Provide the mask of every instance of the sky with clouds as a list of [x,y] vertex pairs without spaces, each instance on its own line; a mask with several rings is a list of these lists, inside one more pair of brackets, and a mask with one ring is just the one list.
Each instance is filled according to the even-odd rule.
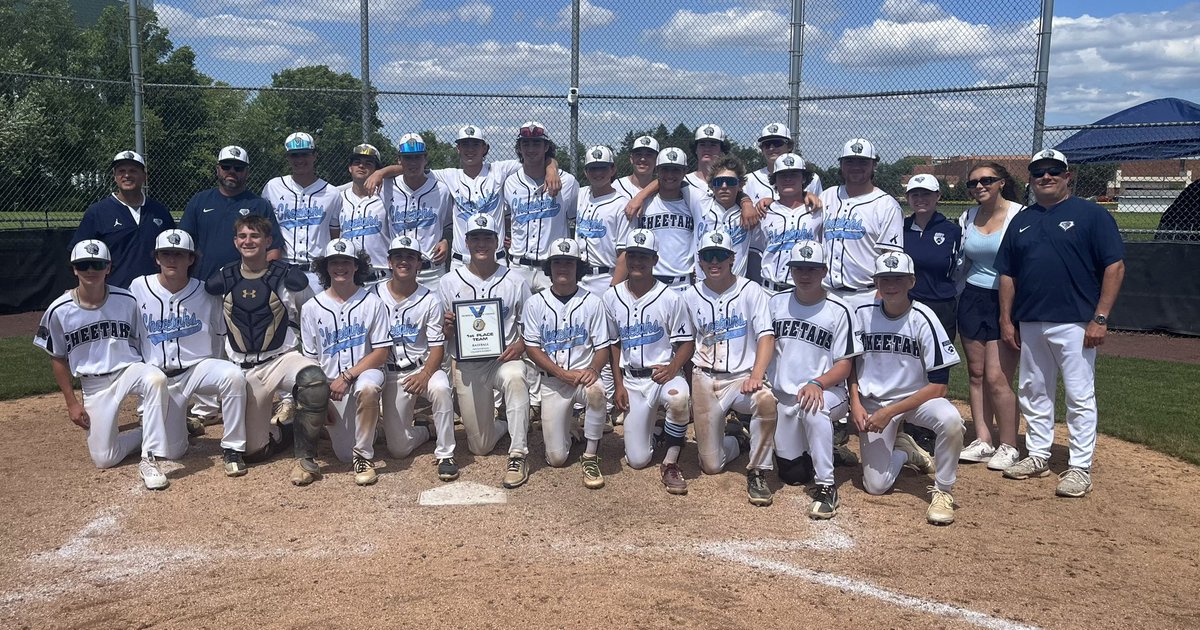
[[[595,99],[595,95],[776,97],[788,94],[790,0],[711,0],[673,1],[581,0],[581,141],[618,143],[625,130],[667,122],[724,124],[738,142],[750,142],[764,123],[786,120],[786,108],[777,100],[730,102]],[[537,115],[565,136],[565,93],[570,71],[570,6],[567,0],[531,3],[508,0],[371,0],[371,80],[380,91],[495,93],[556,96],[552,98],[496,98],[477,103],[445,97],[380,99],[381,115],[391,136],[410,129],[446,130],[467,121],[500,131]],[[875,92],[991,86],[1033,82],[1038,0],[980,3],[973,0],[805,0],[803,97]],[[1047,113],[1048,125],[1087,123],[1139,102],[1166,96],[1200,100],[1200,3],[1176,1],[1059,0],[1055,3]],[[236,86],[264,85],[281,68],[323,63],[340,72],[359,74],[359,3],[355,0],[158,0],[153,4],[175,44],[193,46],[202,72]],[[812,100],[802,106],[802,134],[811,134],[813,146],[829,146],[850,135],[866,135],[898,150],[942,154],[961,152],[1024,152],[1030,146],[1031,93],[1027,90],[848,100]]]

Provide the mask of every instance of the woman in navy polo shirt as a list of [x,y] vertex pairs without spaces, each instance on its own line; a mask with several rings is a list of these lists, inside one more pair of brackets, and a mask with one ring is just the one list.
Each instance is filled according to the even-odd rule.
[[1018,414],[1016,398],[1011,385],[1018,361],[1018,353],[1000,341],[998,292],[999,278],[992,264],[1011,220],[1024,207],[1016,201],[1018,194],[1016,181],[1003,166],[994,162],[985,162],[975,166],[968,175],[967,192],[979,205],[968,210],[961,216],[959,222],[963,229],[963,272],[965,284],[958,303],[958,323],[967,360],[969,377],[969,403],[977,438],[960,453],[960,461],[988,462],[988,469],[1001,471],[1017,462],[1020,456],[1017,447]]
[[940,197],[940,184],[934,176],[926,174],[912,176],[906,187],[907,202],[913,213],[903,221],[904,250],[915,262],[916,284],[909,294],[910,298],[925,303],[937,316],[951,341],[956,335],[957,272],[961,242],[961,228],[936,210]]

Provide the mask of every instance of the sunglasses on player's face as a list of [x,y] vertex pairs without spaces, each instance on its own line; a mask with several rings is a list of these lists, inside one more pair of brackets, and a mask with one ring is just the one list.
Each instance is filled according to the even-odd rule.
[[543,138],[545,135],[545,129],[538,127],[521,127],[519,133],[521,138]]
[[711,249],[700,252],[699,256],[702,261],[708,263],[715,262],[719,263],[728,260],[733,254],[727,251],[715,249]]
[[246,170],[247,166],[243,164],[218,164],[219,168],[224,171],[229,172],[235,172],[240,173]]
[[1057,167],[1038,168],[1028,170],[1032,179],[1039,179],[1047,175],[1054,177],[1059,177],[1066,173],[1066,169],[1064,167]]
[[974,188],[978,185],[988,187],[1002,181],[1000,177],[987,176],[976,179],[971,179],[967,180],[966,185],[968,189]]
[[98,260],[92,260],[90,261],[82,261],[74,263],[73,264],[74,269],[78,271],[102,271],[106,268],[108,264],[106,261]]
[[778,148],[785,145],[787,143],[785,140],[778,138],[763,140],[759,145],[761,149],[771,149]]
[[741,182],[738,177],[724,176],[719,177],[714,177],[711,182],[714,189],[717,189],[727,187],[734,188],[739,186]]

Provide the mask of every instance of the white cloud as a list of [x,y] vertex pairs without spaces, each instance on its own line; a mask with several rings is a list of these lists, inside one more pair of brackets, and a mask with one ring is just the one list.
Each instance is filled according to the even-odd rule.
[[[196,4],[207,12],[227,11],[249,16],[262,17],[295,23],[336,23],[357,24],[360,16],[360,3],[346,0],[202,0]],[[487,24],[492,19],[493,7],[481,0],[470,0],[456,8],[445,7],[439,2],[433,2],[433,8],[426,8],[421,0],[370,0],[368,7],[370,21],[374,23],[425,26],[433,24],[447,24],[455,21],[478,24]]]
[[213,56],[224,61],[241,63],[277,65],[293,58],[293,52],[284,46],[273,45],[239,46],[218,46],[213,51]]
[[1035,47],[1032,24],[1008,25],[971,24],[953,16],[947,16],[936,20],[899,22],[891,20],[880,19],[867,26],[846,29],[826,56],[829,61],[840,66],[867,71],[893,70],[899,67],[912,67],[940,61],[986,59],[991,57],[1016,55]]
[[[613,21],[616,15],[614,11],[595,5],[585,0],[580,0],[580,27],[581,31],[608,25]],[[557,13],[554,22],[551,23],[539,18],[536,23],[541,28],[562,31],[570,31],[572,27],[572,7],[570,3]]]
[[485,2],[475,1],[471,1],[459,6],[456,11],[459,21],[465,24],[473,23],[480,25],[485,25],[491,22],[494,11],[493,7]]
[[641,40],[673,50],[693,50],[699,48],[716,48],[733,47],[745,49],[784,51],[788,49],[790,34],[790,17],[772,10],[733,8],[722,12],[710,13],[698,13],[685,9],[676,11],[664,25],[658,28],[643,31]]
[[947,13],[939,6],[933,3],[916,0],[884,0],[880,10],[884,16],[895,22],[931,22],[947,18]]
[[282,38],[288,45],[312,45],[320,40],[316,33],[308,29],[273,19],[260,19],[248,18],[230,14],[220,14],[198,17],[170,5],[158,3],[156,9],[161,23],[168,27],[173,38],[200,39],[213,39],[234,42],[259,43],[264,45],[277,44]]

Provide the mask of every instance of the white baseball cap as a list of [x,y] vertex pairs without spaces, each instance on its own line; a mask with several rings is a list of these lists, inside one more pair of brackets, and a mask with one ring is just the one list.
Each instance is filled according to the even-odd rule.
[[427,152],[425,143],[422,137],[416,133],[406,133],[399,138],[398,149],[400,155],[411,155],[424,154]]
[[765,126],[756,142],[760,143],[769,138],[781,138],[790,142],[791,140],[791,134],[790,130],[787,126],[780,123],[772,123]]
[[418,243],[413,239],[406,235],[398,235],[391,240],[388,250],[389,254],[396,253],[402,251],[412,251],[424,258],[424,255],[418,247]]
[[795,153],[786,153],[777,157],[773,164],[773,174],[789,171],[807,171],[807,165],[803,157]]
[[90,261],[101,261],[110,262],[111,260],[109,249],[104,242],[96,239],[87,239],[81,241],[74,246],[71,251],[70,258],[71,263],[85,262]]
[[699,252],[712,249],[717,249],[733,253],[732,240],[730,236],[723,231],[717,230],[711,230],[706,232],[701,236]]
[[694,141],[705,140],[715,140],[723,143],[727,141],[725,132],[718,126],[714,124],[704,124],[696,129]]
[[522,138],[543,139],[549,142],[551,140],[547,133],[546,128],[542,123],[535,121],[527,121],[521,125],[518,135],[518,139]]
[[1046,149],[1037,153],[1036,153],[1031,157],[1030,166],[1037,162],[1045,160],[1060,162],[1065,168],[1069,166],[1066,156],[1062,153],[1053,149]]
[[363,156],[372,158],[376,163],[378,165],[382,163],[380,151],[373,145],[364,143],[355,146],[352,150],[351,153],[352,158]]
[[680,149],[672,147],[667,147],[659,152],[656,161],[656,168],[663,165],[674,165],[686,169],[687,167],[687,161],[686,154]]
[[336,257],[357,258],[358,250],[352,241],[341,238],[331,240],[324,250],[324,255],[327,260]]
[[219,152],[217,162],[235,161],[248,165],[248,154],[244,148],[234,145],[223,147]]
[[606,164],[610,165],[614,163],[614,157],[611,149],[606,146],[600,145],[589,148],[585,157],[585,167],[594,164]]
[[143,157],[138,152],[127,150],[118,153],[112,158],[111,166],[114,167],[120,162],[125,161],[132,161],[141,165],[144,170],[146,165]]
[[810,240],[803,240],[794,244],[790,251],[788,266],[825,266],[823,246],[819,242]]
[[188,232],[180,229],[168,229],[160,233],[156,238],[154,251],[180,251],[195,252],[194,241]]
[[463,140],[472,139],[481,141],[486,143],[482,131],[479,127],[472,125],[467,125],[459,128],[456,138],[456,143]]
[[550,251],[547,260],[552,260],[556,258],[570,258],[576,260],[581,260],[582,258],[579,242],[571,238],[560,238],[553,241],[550,246]]
[[839,159],[848,157],[853,158],[858,157],[879,160],[878,154],[875,148],[871,142],[862,138],[854,138],[844,143]]
[[937,179],[933,175],[927,174],[919,174],[911,177],[906,186],[906,192],[912,191],[916,189],[921,189],[936,192],[940,191],[940,185]]
[[915,275],[913,259],[907,254],[902,252],[893,252],[889,251],[879,255],[876,259],[873,277],[888,276]]
[[650,150],[657,153],[661,150],[658,141],[654,138],[647,135],[637,137],[631,144],[630,149],[631,153],[638,150]]
[[481,232],[487,232],[498,235],[499,234],[494,221],[489,215],[478,213],[469,217],[466,223],[469,228],[464,236],[469,236],[474,233]]
[[631,230],[624,249],[626,252],[637,251],[649,253],[657,255],[656,240],[654,234],[651,230],[643,228]]
[[302,132],[296,132],[289,135],[285,141],[284,146],[287,153],[303,151],[311,151],[315,150],[315,142],[310,134]]

